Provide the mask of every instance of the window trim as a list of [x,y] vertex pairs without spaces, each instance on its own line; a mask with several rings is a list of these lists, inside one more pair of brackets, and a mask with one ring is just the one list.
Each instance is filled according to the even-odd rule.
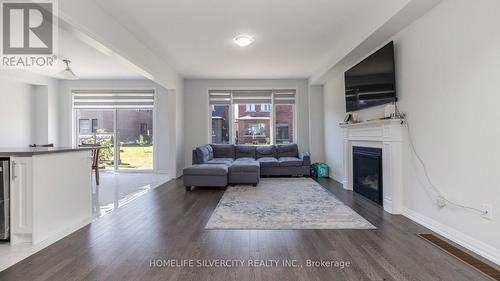
[[[276,145],[275,130],[275,123],[276,105],[291,105],[293,109],[293,143],[298,145],[298,134],[300,130],[298,127],[298,118],[299,114],[296,108],[299,108],[300,102],[299,92],[297,88],[289,87],[291,88],[275,88],[271,90],[268,88],[234,88],[216,87],[207,89],[206,102],[208,111],[207,117],[208,129],[206,135],[209,144],[212,142],[212,104],[210,104],[210,93],[219,91],[224,92],[230,92],[230,100],[227,104],[229,107],[229,111],[228,115],[230,119],[229,124],[229,144],[235,144],[235,129],[234,122],[235,118],[233,96],[232,91],[271,91],[271,101],[269,104],[271,105],[270,116],[270,134],[269,138],[272,145]],[[275,104],[275,92],[289,91],[294,93],[294,103],[292,104],[281,103]],[[254,144],[253,144],[253,146],[259,146]]]

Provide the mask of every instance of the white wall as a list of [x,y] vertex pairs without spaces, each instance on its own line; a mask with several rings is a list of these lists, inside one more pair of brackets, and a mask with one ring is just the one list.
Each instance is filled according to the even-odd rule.
[[44,85],[35,85],[33,87],[34,95],[32,96],[33,102],[33,110],[37,113],[33,115],[32,123],[34,139],[33,143],[40,144],[48,144],[48,102],[49,98],[48,91],[48,86]]
[[34,108],[34,100],[35,90],[32,85],[20,82],[0,78],[0,147],[25,147],[34,142],[35,137],[33,120],[35,119]]
[[[500,152],[498,145],[500,134],[497,123],[500,118],[499,74],[500,64],[500,36],[498,36],[500,2],[495,0],[470,1],[466,0],[446,0],[408,27],[394,36],[397,74],[397,87],[400,109],[408,114],[415,145],[426,164],[431,178],[449,199],[478,208],[484,203],[493,205],[494,220],[486,220],[476,213],[452,205],[440,210],[434,203],[434,198],[428,195],[419,179],[422,175],[422,170],[417,168],[415,160],[407,150],[404,159],[404,191],[406,215],[496,262],[500,264],[500,183],[498,175]],[[345,115],[343,72],[350,66],[337,67],[335,76],[325,84],[325,137],[326,159],[337,179],[343,179],[342,131],[337,126]],[[359,116],[363,119],[383,116],[382,107],[359,111]]]
[[156,89],[156,104],[155,133],[157,143],[155,143],[155,168],[157,172],[168,173],[171,177],[175,177],[183,166],[183,162],[177,162],[179,145],[177,143],[178,141],[182,142],[182,137],[178,137],[179,132],[182,128],[175,125],[183,120],[178,118],[177,107],[183,100],[178,101],[176,91],[172,90],[167,90],[163,87],[149,80],[82,80],[70,81],[66,80],[60,82],[59,93],[59,129],[60,133],[59,142],[62,146],[69,146],[73,145],[73,130],[71,90],[74,89]]
[[[44,144],[51,143],[57,145],[58,131],[58,122],[57,118],[58,112],[58,80],[26,71],[16,70],[0,70],[0,80],[4,81],[12,85],[23,85],[32,87],[32,94],[30,97],[31,102],[30,109],[30,130],[31,132],[30,143]],[[18,88],[16,90],[10,89],[10,94],[14,94],[18,92],[24,92]],[[0,111],[0,117],[4,116]],[[8,106],[7,102],[4,106]],[[3,92],[7,95],[5,91]]]
[[176,130],[176,161],[177,165],[176,169],[177,173],[177,177],[182,176],[182,170],[186,164],[184,156],[184,151],[185,147],[184,140],[184,132],[185,128],[184,115],[185,110],[184,105],[184,81],[174,92],[176,99],[175,107],[176,109],[176,120],[175,124]]
[[324,98],[323,94],[324,88],[322,85],[309,86],[309,142],[311,157],[312,162],[325,162],[324,141],[324,110],[323,108]]
[[340,182],[345,183],[345,179],[343,163],[343,130],[337,125],[344,120],[345,112],[344,89],[344,83],[343,74],[338,73],[338,75],[334,75],[334,78],[327,82],[324,86],[324,131],[325,161],[330,167],[330,177]]
[[208,89],[279,89],[281,88],[297,90],[297,105],[296,109],[298,129],[297,134],[297,142],[301,151],[309,151],[309,110],[308,83],[307,79],[250,79],[246,80],[236,79],[185,79],[184,88],[184,122],[185,164],[191,164],[191,151],[198,146],[208,143],[209,118],[208,93]]

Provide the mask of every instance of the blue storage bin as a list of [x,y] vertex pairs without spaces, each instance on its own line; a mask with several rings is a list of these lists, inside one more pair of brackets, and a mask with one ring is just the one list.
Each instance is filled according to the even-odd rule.
[[311,165],[311,176],[313,177],[322,178],[329,177],[329,167],[327,164],[323,163],[315,163]]

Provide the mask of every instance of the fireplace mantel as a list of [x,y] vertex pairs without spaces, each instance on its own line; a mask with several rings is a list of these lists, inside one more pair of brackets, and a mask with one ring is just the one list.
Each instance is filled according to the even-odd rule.
[[402,164],[403,126],[400,119],[389,119],[350,124],[344,124],[340,125],[344,130],[344,175],[346,175],[344,182],[344,189],[353,190],[353,159],[352,161],[353,152],[352,147],[354,146],[382,148],[383,190],[383,206],[384,210],[392,214],[401,214],[403,202],[402,169]]

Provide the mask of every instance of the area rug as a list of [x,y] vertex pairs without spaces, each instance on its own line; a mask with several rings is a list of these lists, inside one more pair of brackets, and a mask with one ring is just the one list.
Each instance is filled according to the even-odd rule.
[[262,178],[257,187],[247,185],[228,187],[205,227],[207,229],[376,229],[373,225],[339,200],[333,194],[322,187],[316,182],[309,178]]

